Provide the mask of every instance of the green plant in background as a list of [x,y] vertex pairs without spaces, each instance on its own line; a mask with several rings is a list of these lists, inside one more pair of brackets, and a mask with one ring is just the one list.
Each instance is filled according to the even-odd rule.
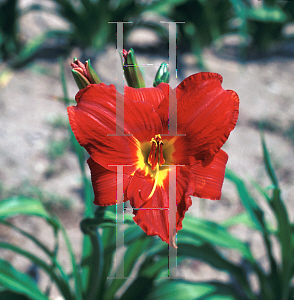
[[97,51],[102,49],[109,41],[115,43],[116,27],[114,24],[109,24],[110,21],[128,21],[132,10],[133,12],[136,4],[131,0],[118,1],[96,0],[92,1],[88,0],[80,0],[75,2],[67,0],[52,0],[58,5],[56,10],[59,15],[71,25],[71,29],[66,34],[73,45],[81,47],[83,49],[91,47]]
[[[215,300],[261,300],[265,299],[280,300],[291,300],[294,296],[294,287],[292,281],[294,274],[294,226],[290,223],[288,215],[280,196],[280,188],[269,158],[268,151],[262,136],[265,166],[272,183],[270,187],[273,195],[269,196],[269,189],[264,189],[255,183],[257,189],[270,207],[277,222],[277,228],[265,220],[265,213],[246,187],[243,180],[230,170],[226,170],[226,177],[235,184],[239,193],[245,212],[228,219],[221,224],[189,216],[183,220],[183,228],[178,234],[178,249],[177,256],[179,265],[187,258],[200,260],[219,270],[226,272],[230,277],[229,282],[210,281],[206,282],[192,282],[182,279],[167,279],[168,271],[168,248],[160,239],[148,236],[134,224],[130,215],[125,214],[124,246],[124,277],[132,277],[131,282],[127,284],[127,279],[114,279],[113,260],[116,248],[116,226],[117,218],[114,207],[98,207],[93,215],[86,218],[80,223],[83,234],[89,237],[93,251],[80,262],[74,257],[72,247],[61,222],[46,211],[39,200],[25,197],[15,197],[0,201],[0,223],[11,228],[32,241],[36,246],[48,256],[50,264],[30,252],[7,242],[0,242],[0,248],[10,250],[29,259],[48,275],[66,300],[79,299],[87,300],[96,299],[110,300],[115,299],[125,300],[134,299],[152,300],[156,299]],[[11,300],[18,299],[19,294],[26,295],[26,299],[47,300],[51,285],[42,293],[34,281],[26,274],[20,272],[9,263],[1,258],[0,283],[3,290],[0,295],[9,296]],[[55,239],[55,245],[51,250],[32,235],[10,223],[8,218],[21,214],[44,218],[52,228]],[[267,253],[270,269],[267,273],[254,258],[248,245],[229,233],[229,227],[243,223],[261,234]],[[67,273],[58,259],[59,234],[65,239],[72,264],[72,273]],[[277,238],[281,248],[280,259],[273,255],[273,237]],[[252,274],[256,274],[258,289],[257,293],[253,288],[248,277]],[[240,263],[233,263],[229,258],[231,251],[238,252],[240,259]],[[83,284],[82,269],[90,267],[88,281]]]
[[145,9],[152,11],[168,18],[173,21],[182,21],[186,23],[182,24],[180,22],[177,26],[178,34],[178,44],[180,44],[182,48],[188,49],[198,57],[198,63],[200,67],[205,68],[202,53],[203,48],[210,45],[211,43],[230,31],[230,26],[229,21],[235,16],[231,10],[231,5],[229,1],[217,0],[212,1],[200,0],[176,0],[174,1],[155,1],[148,7]]
[[176,0],[172,1],[154,1],[145,9],[166,17],[173,21],[184,21],[186,24],[178,24],[178,28],[179,36],[178,43],[188,47],[198,58],[198,64],[204,68],[204,62],[202,56],[203,47],[210,46],[213,42],[217,48],[222,48],[222,37],[232,34],[237,34],[240,38],[240,50],[239,54],[241,58],[246,58],[249,52],[255,52],[263,56],[271,47],[281,42],[286,39],[282,34],[283,28],[294,20],[294,8],[293,1],[286,1],[270,0],[260,1],[255,5],[253,1],[245,0]]
[[9,0],[11,1],[5,0],[7,1],[1,1],[0,6],[0,61],[10,59],[11,55],[18,52],[20,48],[20,41],[18,35],[18,21],[19,13],[17,7],[17,0]]
[[[248,0],[169,0],[145,2],[146,1],[122,0],[50,0],[56,5],[52,8],[44,3],[36,4],[20,9],[17,0],[5,0],[0,2],[0,61],[8,61],[11,68],[20,68],[35,57],[34,56],[43,46],[50,47],[47,41],[52,39],[62,46],[59,50],[68,53],[75,47],[79,47],[84,51],[88,51],[91,56],[104,49],[107,44],[116,42],[116,25],[107,22],[131,21],[134,23],[124,25],[125,38],[131,30],[139,26],[149,28],[157,32],[164,39],[169,37],[166,27],[159,23],[161,17],[174,21],[184,21],[186,24],[178,24],[178,44],[181,44],[181,48],[191,50],[198,58],[199,67],[206,68],[202,56],[203,47],[209,46],[213,43],[217,48],[221,48],[223,44],[223,37],[232,34],[237,34],[240,38],[240,55],[243,59],[250,53],[256,53],[263,55],[272,47],[293,36],[286,37],[282,35],[283,29],[294,20],[294,6],[293,1],[266,0],[260,1],[256,4]],[[19,33],[19,25],[21,17],[34,11],[44,11],[52,15],[58,16],[69,25],[70,29],[51,30],[49,29],[31,40],[24,43]],[[144,14],[147,12],[158,15],[158,19],[145,21]],[[7,73],[1,76],[8,77]],[[5,78],[0,79],[5,82]]]
[[[18,0],[4,0],[0,2],[0,63],[4,62],[8,62],[9,67],[14,68],[18,68],[22,67],[31,60],[38,50],[39,50],[46,40],[54,35],[54,32],[45,32],[29,41],[25,42],[23,38],[20,34],[20,20],[25,14],[29,13],[35,9],[34,5],[25,9],[20,9]],[[6,71],[1,74],[4,77],[8,75]],[[0,85],[2,80],[5,82],[5,78],[0,77]]]
[[[108,22],[116,22],[127,21],[138,22],[145,7],[139,1],[127,0],[116,0],[112,1],[106,0],[79,0],[75,1],[67,0],[52,0],[56,6],[54,10],[48,8],[42,4],[31,7],[36,10],[43,10],[60,17],[70,25],[70,29],[68,30],[60,31],[58,38],[66,39],[68,50],[70,50],[74,47],[79,47],[84,51],[88,49],[96,52],[103,50],[107,43],[116,43],[116,25]],[[124,31],[126,35],[129,33],[132,28],[131,24],[126,24],[124,27]]]
[[[236,29],[237,29],[239,34],[243,39],[243,44],[240,53],[245,59],[249,51],[254,51],[261,55],[265,55],[270,48],[277,45],[282,42],[286,38],[282,35],[282,31],[285,25],[293,21],[293,17],[294,7],[291,1],[266,0],[254,5],[251,1],[231,0],[232,5],[239,24]],[[251,39],[251,43],[248,48],[247,41]]]
[[[59,50],[65,53],[69,53],[73,47],[79,47],[84,50],[89,49],[96,52],[103,50],[107,43],[116,43],[116,25],[107,23],[111,21],[122,21],[137,20],[145,7],[131,0],[118,1],[100,0],[81,0],[77,1],[65,0],[50,0],[55,4],[53,9],[45,3],[29,5],[22,9],[19,8],[19,4],[17,0],[5,0],[0,2],[0,61],[8,61],[10,68],[18,68],[22,67],[31,60],[34,56],[42,47],[46,46],[49,39],[59,42],[62,40],[62,46]],[[20,20],[24,15],[34,12],[40,12],[41,10],[49,14],[58,16],[70,25],[70,30],[53,30],[49,29],[29,41],[24,42],[19,32]],[[130,24],[125,26],[125,33],[127,34],[131,28]],[[5,81],[3,77],[2,81]]]

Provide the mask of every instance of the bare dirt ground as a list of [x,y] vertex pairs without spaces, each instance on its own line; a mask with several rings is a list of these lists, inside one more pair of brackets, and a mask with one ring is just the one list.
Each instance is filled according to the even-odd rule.
[[[67,117],[65,105],[55,98],[62,96],[58,61],[43,61],[39,60],[29,67],[14,73],[13,77],[7,86],[1,88],[0,99],[0,172],[1,194],[6,195],[18,193],[36,193],[43,196],[45,203],[53,202],[69,234],[75,248],[75,252],[79,256],[81,249],[81,233],[79,227],[83,205],[80,194],[81,180],[77,161],[74,155],[66,147],[64,155],[50,157],[53,141],[62,141],[67,138],[66,125]],[[210,71],[220,73],[224,78],[223,87],[237,92],[240,98],[240,114],[237,126],[223,148],[229,155],[228,167],[246,179],[248,185],[250,177],[256,180],[264,187],[270,184],[264,169],[258,123],[262,119],[265,123],[265,135],[269,150],[281,184],[282,195],[293,223],[294,216],[294,201],[292,196],[294,192],[294,100],[294,62],[293,57],[275,56],[241,64],[236,60],[225,59],[218,56],[211,50],[205,50],[204,58]],[[242,211],[242,207],[232,184],[225,180],[221,201],[211,201],[194,198],[192,206],[188,213],[219,222]],[[115,46],[111,46],[97,56],[94,66],[103,82],[107,84],[115,83]],[[34,233],[50,246],[52,240],[52,235],[47,225],[38,219],[21,217],[12,220],[17,224]],[[227,274],[213,273],[207,265],[195,264],[191,270],[185,271],[185,277],[200,280],[221,276],[225,278]],[[262,260],[264,252],[258,236],[253,235],[250,231],[240,227],[233,231],[239,238],[251,242],[254,254]],[[180,60],[181,76],[178,83],[191,74],[198,72],[194,57],[190,54],[181,54]],[[142,54],[136,57],[142,64],[167,62],[167,57]],[[29,262],[9,253],[1,252],[0,255],[8,259],[22,270],[26,270]],[[1,228],[0,239],[13,241],[17,244],[32,247],[17,235],[13,235]],[[66,64],[66,75],[70,97],[74,98],[77,88],[70,74],[70,57]],[[152,66],[145,69],[146,86],[151,86],[157,68]],[[67,263],[65,246],[61,244],[61,260]],[[41,279],[41,285],[45,286],[48,279]],[[58,296],[57,292],[53,290],[52,297]],[[79,56],[79,52],[74,52],[71,56]],[[69,206],[68,211],[61,206]]]

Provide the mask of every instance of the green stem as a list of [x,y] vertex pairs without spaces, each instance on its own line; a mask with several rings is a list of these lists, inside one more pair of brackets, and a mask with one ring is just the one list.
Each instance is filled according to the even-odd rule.
[[80,225],[82,230],[85,235],[89,236],[91,244],[91,252],[89,256],[88,264],[92,267],[89,270],[85,296],[85,299],[90,300],[96,300],[100,299],[99,288],[99,284],[101,280],[102,271],[103,267],[103,249],[102,244],[101,237],[95,225],[91,224],[93,219],[88,218],[81,221]]
[[[84,150],[78,143],[71,129],[69,124],[70,139],[78,159],[80,169],[83,182],[84,199],[85,203],[84,217],[89,217],[93,215],[93,195],[90,183],[87,177],[85,170],[85,159]],[[59,61],[60,67],[60,75],[61,79],[65,105],[68,106],[70,102],[69,99],[67,89],[65,76],[63,62],[61,57]],[[89,256],[94,249],[92,249],[92,243],[90,237],[85,234],[83,239],[83,243],[82,262]],[[86,290],[88,281],[91,279],[90,276],[91,271],[88,266],[82,269],[82,285]],[[82,293],[81,291],[78,292]]]
[[71,243],[67,234],[62,224],[59,222],[60,229],[64,239],[69,253],[73,271],[73,275],[75,283],[76,299],[79,300],[83,300],[82,291],[82,283],[80,273],[77,266],[73,250]]

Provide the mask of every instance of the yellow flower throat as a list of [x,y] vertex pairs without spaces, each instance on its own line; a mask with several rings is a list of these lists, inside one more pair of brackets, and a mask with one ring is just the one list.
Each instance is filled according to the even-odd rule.
[[137,154],[138,158],[138,168],[145,171],[146,177],[148,174],[154,179],[153,187],[148,197],[144,199],[140,195],[143,200],[149,200],[153,195],[155,191],[157,186],[163,187],[163,180],[167,177],[169,168],[164,165],[168,165],[172,163],[172,158],[171,160],[173,149],[173,143],[167,142],[169,140],[163,141],[160,134],[158,134],[148,142],[140,143],[139,145]]

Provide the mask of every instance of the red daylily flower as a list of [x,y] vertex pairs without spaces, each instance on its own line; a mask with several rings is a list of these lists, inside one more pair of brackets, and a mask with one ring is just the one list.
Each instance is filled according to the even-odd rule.
[[[116,165],[128,165],[123,168],[124,201],[129,200],[133,208],[144,208],[134,211],[134,221],[149,235],[157,235],[164,241],[169,242],[169,227],[168,218],[169,196],[169,165],[181,165],[176,168],[176,176],[177,180],[176,191],[177,210],[176,215],[176,228],[178,232],[182,227],[182,221],[186,212],[192,203],[190,195],[215,200],[220,199],[226,164],[228,156],[221,148],[237,123],[239,104],[238,95],[233,91],[222,89],[222,77],[215,73],[198,73],[187,78],[172,91],[177,96],[177,133],[186,135],[173,137],[162,135],[168,133],[169,85],[161,82],[156,88],[142,88],[136,89],[125,86],[124,97],[120,94],[117,100],[117,91],[113,85],[97,84],[90,85],[80,91],[76,96],[77,105],[68,108],[69,121],[72,129],[78,141],[88,152],[90,156],[88,163],[90,168],[93,187],[95,195],[95,204],[104,206],[116,204],[117,182]],[[116,132],[116,101],[124,101],[124,130],[125,136],[110,136]]]

